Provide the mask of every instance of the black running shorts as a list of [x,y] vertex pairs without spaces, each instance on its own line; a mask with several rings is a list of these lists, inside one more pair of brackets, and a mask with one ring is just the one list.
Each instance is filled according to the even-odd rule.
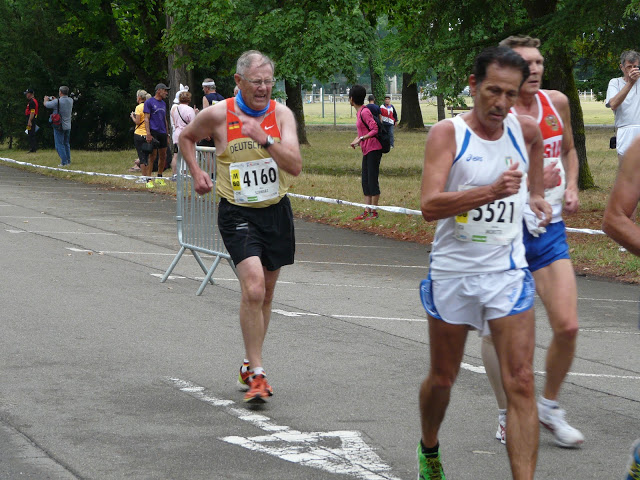
[[222,197],[218,209],[218,226],[226,248],[236,266],[246,258],[255,256],[259,257],[263,266],[269,271],[275,271],[283,266],[293,264],[295,251],[295,240],[292,209],[288,197],[284,196],[279,203],[262,208],[243,207],[232,204]]
[[156,139],[159,143],[158,145],[154,145],[154,148],[160,148],[158,149],[167,148],[168,143],[167,136],[167,135],[168,134],[160,132],[152,130],[151,129],[151,133],[152,137]]

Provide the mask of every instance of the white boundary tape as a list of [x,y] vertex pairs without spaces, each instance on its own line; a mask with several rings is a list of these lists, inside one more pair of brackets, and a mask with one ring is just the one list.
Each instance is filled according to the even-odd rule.
[[[390,206],[376,206],[336,199],[318,196],[313,196],[288,193],[290,197],[333,204],[352,206],[363,208],[373,208],[394,213],[413,215],[422,215],[421,211],[402,207]],[[137,180],[141,178],[139,175],[133,175],[111,174],[95,172],[89,172],[78,170],[72,170],[65,168],[49,167],[0,157],[0,161],[37,168],[94,176],[99,176],[117,178],[121,178],[129,180]],[[604,235],[603,230],[583,229],[570,228],[568,226],[565,231],[573,233],[584,233],[592,235]]]

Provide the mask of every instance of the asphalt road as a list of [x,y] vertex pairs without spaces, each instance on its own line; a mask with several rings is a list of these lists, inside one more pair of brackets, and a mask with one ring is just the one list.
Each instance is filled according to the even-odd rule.
[[[411,479],[416,477],[415,450],[419,437],[417,390],[428,368],[428,333],[417,289],[427,272],[428,254],[426,247],[297,220],[297,263],[282,270],[264,355],[265,367],[276,394],[262,410],[248,410],[234,384],[243,353],[237,317],[239,286],[229,266],[223,261],[201,297],[195,295],[204,273],[190,255],[182,258],[167,283],[158,281],[178,251],[173,198],[148,192],[131,192],[68,182],[10,168],[0,163],[0,247],[3,251],[0,296],[0,479]],[[579,277],[580,334],[576,359],[560,398],[571,423],[583,431],[587,441],[579,451],[556,448],[549,433],[541,432],[537,479],[620,479],[632,441],[640,435],[640,379],[637,287]],[[470,334],[460,375],[440,437],[447,479],[510,479],[506,450],[494,437],[498,419],[493,395],[481,367],[478,336]],[[543,371],[550,330],[543,310],[537,300],[536,371]],[[544,376],[537,374],[537,386],[540,390]]]

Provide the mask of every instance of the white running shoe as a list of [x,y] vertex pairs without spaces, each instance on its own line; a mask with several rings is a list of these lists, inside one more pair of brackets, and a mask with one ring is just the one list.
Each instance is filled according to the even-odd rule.
[[538,413],[540,423],[551,432],[552,432],[555,438],[555,443],[559,446],[567,448],[578,448],[584,443],[584,435],[578,430],[568,424],[565,419],[565,410],[558,407],[550,408],[538,403]]
[[495,436],[497,440],[499,440],[503,445],[506,444],[506,414],[499,414],[499,423],[497,431]]

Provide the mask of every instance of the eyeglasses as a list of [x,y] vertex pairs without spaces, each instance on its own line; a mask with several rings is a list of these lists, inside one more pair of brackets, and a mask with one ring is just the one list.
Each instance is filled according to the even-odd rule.
[[266,87],[270,87],[274,84],[276,80],[274,79],[252,80],[247,78],[242,74],[239,75],[245,80],[252,84],[253,86],[257,88],[264,84]]

